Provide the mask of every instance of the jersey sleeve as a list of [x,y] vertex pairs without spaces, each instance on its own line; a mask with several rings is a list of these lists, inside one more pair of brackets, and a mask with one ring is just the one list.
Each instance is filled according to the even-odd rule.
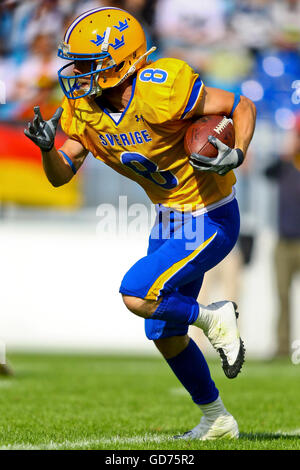
[[184,62],[174,79],[170,93],[169,108],[169,115],[172,120],[180,120],[192,118],[195,111],[203,96],[204,90],[204,85],[198,73],[197,73],[187,64]]
[[70,138],[79,142],[87,149],[87,145],[85,135],[85,123],[81,116],[81,113],[77,105],[76,100],[72,101],[69,100],[65,97],[62,102],[63,111],[62,116],[60,121],[61,127],[64,133]]
[[204,90],[204,86],[200,77],[187,63],[179,59],[167,58],[162,58],[144,68],[138,75],[138,96],[146,104],[144,112],[149,121],[159,124],[162,124],[170,121],[188,119],[192,118],[195,110],[203,95]]

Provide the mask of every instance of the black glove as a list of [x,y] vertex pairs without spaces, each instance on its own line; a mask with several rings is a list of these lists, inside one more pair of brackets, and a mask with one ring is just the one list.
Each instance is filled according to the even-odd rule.
[[211,158],[197,154],[198,153],[192,153],[190,157],[190,164],[196,169],[202,171],[211,171],[219,174],[220,175],[224,175],[231,170],[238,167],[242,163],[244,159],[243,153],[241,149],[233,149],[224,144],[220,140],[213,136],[208,136],[208,141],[217,148],[218,154],[216,158]]
[[35,106],[34,109],[35,116],[32,122],[28,123],[28,128],[24,130],[24,134],[34,142],[41,150],[45,151],[49,151],[53,148],[54,144],[55,136],[59,120],[63,111],[62,107],[58,108],[52,118],[47,121],[44,121],[41,114],[39,106]]

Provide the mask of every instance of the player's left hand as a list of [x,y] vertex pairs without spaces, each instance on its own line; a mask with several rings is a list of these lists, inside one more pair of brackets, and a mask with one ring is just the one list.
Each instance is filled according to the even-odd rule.
[[220,175],[224,175],[231,170],[238,167],[242,163],[244,159],[244,155],[241,149],[233,149],[229,147],[214,136],[208,136],[208,140],[218,151],[218,155],[214,158],[210,158],[196,153],[192,153],[189,160],[191,165],[194,168],[201,171],[211,171],[219,174]]
[[53,116],[49,120],[45,121],[42,117],[39,106],[34,106],[34,112],[35,116],[34,117],[33,122],[28,123],[28,127],[24,130],[24,134],[36,144],[43,151],[49,152],[53,148],[54,144],[55,136],[59,120],[63,112],[63,108],[61,107],[58,108]]

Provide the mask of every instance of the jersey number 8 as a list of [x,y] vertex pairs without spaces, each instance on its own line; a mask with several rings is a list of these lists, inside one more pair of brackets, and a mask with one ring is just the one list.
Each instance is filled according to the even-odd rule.
[[163,70],[159,69],[155,69],[149,68],[142,71],[139,77],[140,80],[144,82],[161,83],[165,82],[168,76],[167,72]]
[[140,175],[148,179],[157,185],[165,189],[172,189],[178,185],[178,181],[176,177],[168,170],[160,171],[157,165],[153,162],[140,153],[134,152],[123,152],[121,155],[121,162],[128,167]]

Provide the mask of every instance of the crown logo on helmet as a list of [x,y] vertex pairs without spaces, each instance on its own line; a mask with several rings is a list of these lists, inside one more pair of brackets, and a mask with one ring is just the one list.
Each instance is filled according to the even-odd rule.
[[[120,33],[128,28],[129,28],[127,20],[125,18],[124,22],[120,21],[119,20],[119,25],[114,25],[113,27],[117,29]],[[95,40],[89,40],[97,46],[100,46],[103,42],[105,37],[105,33],[104,32],[103,36],[97,34],[97,39]],[[120,40],[116,39],[114,44],[109,44],[115,49],[117,49],[125,44],[124,41],[124,36],[121,37],[123,38],[119,41]]]
[[97,46],[100,46],[103,42],[105,37],[105,33],[104,32],[103,36],[97,34],[97,39],[95,40],[89,40]]
[[123,34],[121,40],[117,39],[119,38],[115,38],[115,43],[113,44],[110,43],[109,45],[113,47],[115,50],[121,47],[125,44],[124,37],[124,36]]
[[117,29],[121,32],[128,28],[129,27],[128,24],[127,20],[125,19],[123,24],[122,21],[119,21],[119,26],[114,25],[116,26],[113,27]]
[[[115,50],[121,47],[125,44],[124,35],[122,35],[121,39],[115,38],[115,42],[113,43],[109,43],[109,45],[113,47],[114,51]],[[89,40],[97,46],[100,46],[104,41],[105,37],[105,33],[104,32],[103,36],[97,34],[97,39],[95,40]]]

